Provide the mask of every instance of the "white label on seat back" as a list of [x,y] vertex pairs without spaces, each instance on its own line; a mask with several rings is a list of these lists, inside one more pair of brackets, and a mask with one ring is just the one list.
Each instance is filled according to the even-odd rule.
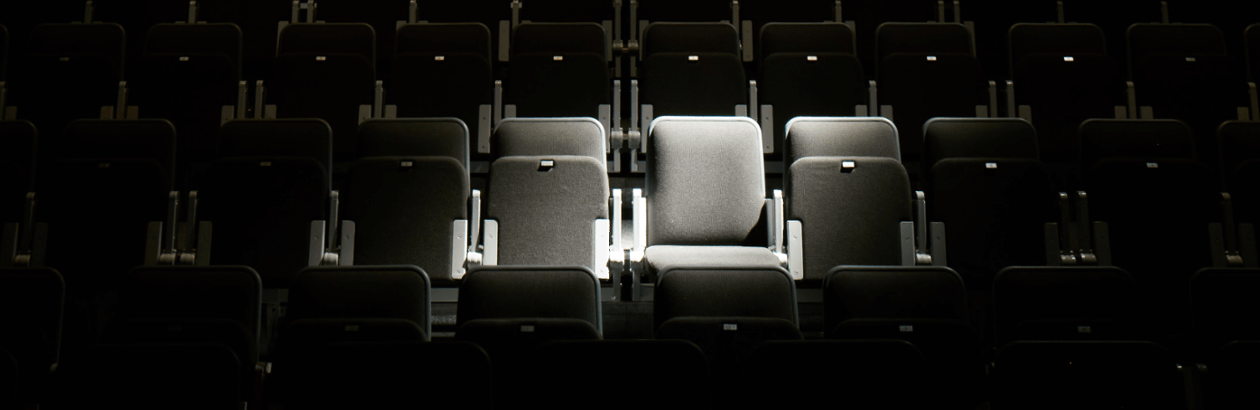
[[930,62],[934,62],[937,61],[937,57],[935,56],[928,56],[927,55],[926,60]]
[[689,62],[690,61],[698,61],[699,59],[699,57],[695,55],[692,55],[688,57]]
[[326,61],[326,56],[317,56],[315,57],[316,61]]
[[1092,333],[1092,330],[1090,326],[1078,326],[1077,329],[1078,333]]
[[1064,56],[1063,59],[1063,61],[1068,62],[1074,62],[1074,57],[1070,56]]
[[1147,162],[1149,163],[1146,163],[1146,167],[1151,169],[1158,168],[1158,163],[1151,162]]
[[553,61],[563,61],[563,56],[553,56]]
[[902,332],[911,332],[915,331],[913,325],[903,325],[899,326],[899,331]]
[[533,325],[522,325],[521,328],[521,332],[526,333],[531,333],[535,331],[535,326]]
[[736,324],[723,324],[723,330],[726,331],[737,331],[738,329],[738,325]]
[[998,168],[997,163],[993,162],[986,162],[985,164],[985,168],[988,169],[996,169]]
[[180,57],[179,57],[178,61],[185,62],[189,61],[189,57],[187,56],[182,56]]
[[807,56],[807,61],[814,62],[818,61],[818,57],[816,56]]
[[1187,62],[1196,62],[1196,58],[1194,57],[1186,57],[1185,60]]
[[345,331],[350,332],[356,332],[360,329],[358,325],[346,325],[345,327]]
[[445,60],[445,56],[444,56],[438,55],[440,56],[435,56],[434,59],[436,61],[443,61]]

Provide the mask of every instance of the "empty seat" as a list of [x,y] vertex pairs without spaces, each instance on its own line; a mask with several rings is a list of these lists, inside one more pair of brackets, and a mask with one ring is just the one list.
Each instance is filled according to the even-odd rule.
[[318,3],[316,16],[317,20],[332,23],[365,23],[371,26],[376,35],[376,47],[379,51],[375,57],[377,70],[381,78],[388,78],[392,68],[392,49],[394,51],[400,25],[409,19],[409,2],[404,1],[363,3],[350,0],[323,0]]
[[334,159],[340,163],[352,161],[356,152],[355,139],[361,105],[373,105],[375,76],[375,34],[371,26],[361,23],[330,23],[326,24],[291,24],[281,30],[275,66],[269,84],[269,103],[276,104],[276,116],[280,118],[319,118],[328,122],[333,130],[334,142]]
[[648,139],[648,166],[645,185],[646,202],[634,212],[646,216],[646,221],[636,217],[636,246],[631,258],[643,263],[640,274],[647,274],[650,283],[654,274],[672,266],[732,266],[774,269],[782,265],[766,239],[765,192],[759,127],[751,119],[744,117],[663,117],[656,120]]
[[1247,106],[1246,86],[1242,64],[1236,62],[1227,54],[1222,33],[1214,26],[1206,24],[1136,24],[1128,29],[1130,76],[1135,85],[1137,102],[1141,106],[1150,106],[1156,118],[1174,118],[1187,123],[1195,132],[1195,142],[1201,162],[1213,169],[1217,167],[1216,158],[1208,153],[1217,152],[1215,130],[1221,122],[1238,118],[1238,108]]
[[[185,348],[193,352],[213,346],[225,347],[236,360],[239,389],[244,396],[252,392],[259,355],[259,337],[262,327],[262,283],[254,270],[241,266],[217,266],[213,267],[144,267],[133,270],[120,285],[116,317],[102,337],[103,344],[123,345],[157,343],[168,344],[170,353],[186,357],[178,349]],[[180,369],[184,366],[173,363],[161,369]]]
[[771,158],[781,158],[784,149],[782,140],[786,134],[786,124],[797,116],[851,116],[868,114],[857,112],[860,106],[865,107],[870,101],[865,73],[855,55],[853,34],[849,26],[839,23],[772,23],[764,25],[760,33],[760,72],[758,82],[758,107],[763,128],[763,138],[770,137],[773,147],[768,147],[775,155]]
[[988,101],[986,94],[987,82],[975,57],[970,33],[963,24],[919,23],[886,23],[879,26],[877,51],[878,55],[877,72],[880,115],[892,119],[900,131],[902,159],[914,180],[921,179],[919,167],[923,158],[922,140],[914,130],[922,130],[928,119],[935,117],[964,117],[989,116]]
[[601,338],[601,305],[599,281],[591,270],[583,267],[542,267],[486,266],[471,271],[464,277],[459,289],[455,339],[474,342],[487,350],[494,365],[496,401],[502,403],[526,394],[520,381],[533,376],[537,370],[531,366],[534,349],[543,343],[555,340],[597,340]]
[[[200,265],[247,265],[257,270],[267,288],[287,288],[289,280],[300,270],[321,260],[322,252],[312,249],[312,223],[327,220],[332,142],[332,133],[326,121],[315,120],[240,120],[227,122],[221,129],[216,161],[208,172],[207,181],[198,192],[198,235],[210,242],[197,244],[196,263]],[[264,255],[257,249],[269,249]]]
[[[386,371],[392,361],[381,361],[383,353],[404,360],[414,359],[414,355],[432,355],[431,351],[442,351],[419,343],[427,341],[430,333],[429,296],[430,288],[427,275],[417,266],[391,266],[318,267],[305,269],[296,277],[289,295],[288,323],[280,334],[274,377],[286,403],[293,405],[348,400],[378,400],[382,403],[404,399],[401,394],[387,387],[405,380],[413,382],[429,373],[421,369],[411,372]],[[367,390],[352,390],[331,387],[353,383],[361,389],[371,388],[377,395],[369,395]],[[381,372],[398,375],[401,380],[393,381],[383,377],[361,377]]]
[[427,341],[430,333],[429,296],[430,288],[427,275],[419,267],[403,265],[396,266],[312,267],[299,272],[290,290],[287,330],[284,336],[288,346],[296,349],[343,342]]
[[11,94],[9,105],[18,106],[20,118],[28,119],[41,129],[60,130],[73,120],[85,118],[100,118],[102,106],[113,106],[117,101],[119,81],[123,79],[125,33],[120,25],[108,23],[86,24],[42,24],[31,32],[27,46],[28,54],[8,77]]
[[735,27],[724,23],[653,23],[644,30],[639,79],[642,126],[650,129],[653,118],[672,115],[711,116],[745,115],[748,98],[748,86],[739,55],[739,44]]
[[[1089,120],[1081,125],[1083,149],[1082,164],[1092,164],[1085,180],[1091,220],[1105,222],[1110,241],[1111,263],[1131,273],[1138,284],[1140,301],[1145,308],[1145,319],[1156,325],[1161,336],[1185,335],[1189,325],[1186,285],[1191,274],[1201,268],[1212,266],[1214,258],[1208,226],[1222,221],[1219,180],[1197,161],[1192,134],[1183,122],[1169,120],[1155,121]],[[1155,191],[1168,193],[1157,200],[1135,205],[1134,198],[1144,197]]]
[[967,291],[960,275],[945,267],[854,267],[835,267],[827,275],[823,283],[825,334],[828,339],[900,339],[911,343],[922,351],[931,385],[931,394],[939,400],[938,405],[954,408],[974,406],[979,400],[977,385],[983,376],[979,340],[968,321]]
[[1124,407],[1130,408],[1171,409],[1185,407],[1183,382],[1176,363],[1167,351],[1153,342],[1016,342],[1001,349],[994,360],[993,380],[995,393],[992,402],[993,409],[1050,409],[1068,407],[1096,409]]
[[[176,134],[172,124],[164,120],[77,120],[68,126],[60,138],[46,140],[42,150],[51,160],[41,165],[37,186],[40,206],[35,216],[37,222],[47,224],[47,252],[40,258],[46,266],[55,267],[65,275],[70,293],[77,293],[110,286],[131,268],[155,261],[158,243],[150,243],[173,231],[169,206],[176,168],[175,147]],[[105,239],[83,235],[85,229],[106,235]],[[84,198],[92,198],[92,206],[84,206]],[[151,233],[151,224],[164,230]]]
[[418,2],[417,15],[418,20],[430,23],[474,23],[482,25],[488,28],[490,33],[492,62],[499,61],[507,61],[509,54],[509,44],[512,27],[512,2],[503,0],[478,0],[458,2]]
[[1090,118],[1113,118],[1117,106],[1125,105],[1124,84],[1121,80],[1121,70],[1109,55],[1102,29],[1092,24],[1017,24],[1009,30],[1010,67],[1017,111],[1007,115],[1024,117],[1036,127],[1042,162],[1061,168],[1055,170],[1062,176],[1078,178],[1080,170],[1076,164],[1079,156],[1080,143],[1076,132],[1080,122]]
[[467,274],[460,286],[457,338],[480,343],[494,354],[494,346],[527,346],[531,348],[546,340],[583,339],[598,339],[600,323],[599,285],[592,272],[587,268],[504,267],[483,267]]
[[[468,160],[468,130],[458,118],[441,119],[368,120],[360,127],[360,159],[351,166],[341,192],[340,217],[345,225],[340,258],[358,265],[414,265],[424,269],[439,286],[449,286],[463,275],[468,244],[469,176],[465,165]],[[353,239],[353,248],[347,248],[345,238]]]
[[[791,161],[785,181],[788,225],[789,235],[788,255],[803,255],[800,259],[789,257],[790,269],[795,278],[816,282],[821,280],[832,267],[843,265],[889,265],[914,264],[912,245],[909,262],[905,258],[900,224],[911,220],[912,198],[909,179],[899,160],[897,131],[891,122],[882,118],[841,118],[799,117],[790,122],[787,141],[787,159]],[[801,242],[792,242],[799,236]]]
[[492,71],[491,34],[486,26],[474,23],[461,23],[431,24],[409,24],[399,29],[397,48],[393,58],[395,72],[386,83],[386,101],[397,106],[397,116],[402,117],[457,117],[466,124],[475,142],[473,153],[490,153],[489,140],[494,125],[491,121],[492,107],[495,101],[495,83]]
[[610,192],[604,159],[605,145],[603,127],[591,118],[557,119],[506,118],[498,125],[492,141],[498,158],[491,164],[489,190],[486,208],[486,246],[483,264],[489,265],[546,266],[581,266],[590,269],[602,280],[620,280],[609,275],[610,219]]
[[514,32],[512,67],[505,82],[504,97],[506,117],[592,117],[608,124],[611,82],[604,28],[594,23],[530,23],[519,26]]
[[50,268],[0,268],[0,319],[7,330],[0,337],[0,404],[9,405],[20,408],[24,405],[41,401],[48,390],[50,378],[60,360],[60,350],[65,284],[58,272]]
[[635,389],[636,400],[615,400],[606,404],[609,408],[630,410],[639,406],[635,403],[649,402],[659,408],[682,409],[709,408],[712,386],[707,362],[703,352],[693,343],[680,340],[615,340],[583,341],[565,340],[544,344],[534,353],[537,376],[522,381],[533,389],[549,389],[557,385],[564,386],[564,393],[542,398],[549,407],[561,409],[581,409],[608,396],[611,388],[605,379],[591,376],[607,365],[608,361],[600,358],[635,364],[621,369],[627,380],[653,380],[663,386],[687,386],[679,389]]
[[[215,144],[219,126],[224,119],[226,105],[230,114],[228,118],[244,112],[244,107],[239,107],[238,90],[241,79],[242,49],[242,33],[239,27],[230,23],[200,24],[181,24],[165,23],[149,28],[143,56],[129,81],[129,105],[137,105],[142,118],[162,118],[171,121],[179,131],[177,154],[181,163],[192,172],[201,173],[214,158]],[[180,187],[186,183],[181,176]]]
[[1026,340],[1135,340],[1141,337],[1134,320],[1136,284],[1127,272],[1115,267],[1009,267],[998,273],[994,280],[993,289],[996,337],[996,345],[1001,346],[1011,341]]
[[930,391],[924,388],[932,382],[925,377],[923,356],[915,346],[902,340],[805,340],[801,341],[768,341],[754,348],[745,367],[745,382],[741,385],[751,393],[751,405],[827,406],[839,404],[856,408],[901,408],[914,407],[923,401]]
[[957,270],[973,290],[987,289],[997,271],[1008,266],[1047,265],[1044,224],[1056,221],[1056,192],[1039,160],[1036,133],[1031,124],[1020,119],[934,118],[924,125],[924,162],[927,181],[928,219],[945,224],[948,247],[948,265]]
[[667,268],[659,273],[653,308],[654,338],[659,339],[682,339],[695,343],[706,353],[714,379],[714,406],[728,406],[740,402],[741,363],[745,362],[755,345],[770,340],[800,340],[795,289],[792,279],[783,268],[716,267],[681,267]]

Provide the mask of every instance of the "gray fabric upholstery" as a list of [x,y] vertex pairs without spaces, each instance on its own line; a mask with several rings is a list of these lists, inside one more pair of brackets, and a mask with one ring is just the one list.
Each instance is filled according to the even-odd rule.
[[669,269],[661,273],[658,280],[654,302],[654,323],[657,328],[670,319],[685,317],[737,317],[782,319],[795,324],[797,320],[795,286],[790,276],[781,268],[733,268],[729,264],[725,267],[701,268],[690,267]]
[[644,59],[654,53],[671,52],[695,53],[700,52],[726,53],[737,56],[741,54],[737,29],[729,23],[697,23],[659,22],[648,25],[643,31],[642,55]]
[[603,126],[594,118],[509,118],[499,122],[492,137],[492,151],[497,157],[518,156],[563,155],[578,155],[587,156],[603,161],[606,154],[606,145]]
[[937,161],[946,158],[1019,158],[1035,160],[1039,158],[1037,134],[1031,123],[1019,118],[933,118],[924,124],[924,151],[925,165],[928,169]]
[[359,127],[359,158],[386,156],[446,156],[458,160],[463,167],[467,169],[469,160],[469,127],[462,120],[455,118],[408,118],[404,119],[375,119],[364,121]]
[[336,267],[311,267],[299,272],[290,290],[287,318],[291,321],[306,319],[403,319],[416,323],[427,335],[429,328],[429,296],[430,288],[428,276],[417,266],[340,266]]
[[[467,172],[455,159],[447,157],[378,157],[357,161],[352,167],[342,190],[342,219],[356,222],[355,263],[366,265],[415,265],[421,267],[433,280],[451,280],[451,267],[453,220],[467,219],[467,199],[470,191]],[[412,166],[402,166],[410,161]]]
[[514,55],[520,53],[591,53],[603,56],[607,55],[606,48],[606,35],[602,25],[594,23],[525,23],[515,28],[513,34],[512,51]]
[[475,320],[492,319],[518,319],[525,320],[542,318],[583,320],[593,325],[598,329],[601,319],[600,309],[599,282],[590,270],[578,267],[481,267],[467,274],[460,286],[456,323],[460,326]]
[[745,245],[760,239],[752,235],[763,214],[765,192],[760,127],[747,117],[662,117],[654,121],[650,135],[645,187],[647,192],[647,245]]
[[826,310],[827,331],[831,331],[845,320],[865,318],[889,318],[952,319],[963,320],[967,319],[965,288],[962,278],[954,271],[946,267],[839,267],[829,272],[823,285]]
[[[810,157],[797,160],[789,169],[786,182],[787,214],[789,220],[802,220],[804,279],[821,280],[831,268],[841,265],[901,265],[901,246],[900,221],[911,221],[911,189],[909,177],[899,161],[889,158],[867,157]],[[847,170],[841,168],[843,161],[854,161],[855,168]]]
[[1197,159],[1193,131],[1186,123],[1176,120],[1130,120],[1090,119],[1081,123],[1079,130],[1081,142],[1080,160],[1082,166],[1088,168],[1100,159],[1107,158],[1166,158]]
[[[497,159],[491,166],[489,191],[487,197],[487,218],[498,221],[498,265],[551,265],[582,266],[595,270],[592,262],[600,245],[594,242],[593,220],[608,218],[610,193],[603,160],[574,156],[534,157],[515,156]],[[553,160],[554,167],[540,168],[540,161]],[[606,239],[599,242],[606,246]]]
[[658,245],[648,247],[645,251],[645,263],[648,273],[653,274],[676,266],[697,267],[717,267],[736,266],[753,268],[770,269],[780,267],[780,260],[768,248],[756,247],[724,246],[680,246]]
[[333,142],[332,130],[328,123],[321,119],[271,119],[269,120],[234,120],[225,123],[220,127],[216,158],[268,156],[308,157],[318,162],[328,173],[331,179]]
[[776,53],[813,52],[830,52],[854,54],[854,33],[847,24],[834,22],[820,23],[802,23],[776,22],[764,24],[761,28],[756,51],[764,58]]
[[787,123],[787,135],[785,145],[786,165],[790,166],[796,159],[813,156],[884,157],[900,161],[900,149],[897,129],[891,121],[881,117],[860,118],[844,117],[798,117]]

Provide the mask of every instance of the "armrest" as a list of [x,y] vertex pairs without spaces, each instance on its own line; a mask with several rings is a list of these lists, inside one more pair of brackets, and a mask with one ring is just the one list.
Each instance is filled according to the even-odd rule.
[[768,243],[772,250],[777,254],[782,255],[784,251],[785,212],[782,190],[776,188],[773,192],[773,198],[767,200],[767,220],[771,222],[771,229],[768,229]]
[[502,62],[508,62],[510,54],[510,46],[512,27],[513,29],[512,21],[504,20],[499,22],[499,41],[498,60]]
[[493,109],[492,128],[500,122],[503,117],[502,88],[502,80],[495,80],[494,85],[494,97],[492,111]]
[[633,150],[637,149],[642,150],[642,133],[639,126],[639,107],[638,100],[639,92],[637,79],[632,79],[631,82],[630,130],[627,140],[627,147]]
[[327,229],[328,231],[327,235],[326,252],[331,251],[335,251],[337,247],[336,242],[338,238],[339,206],[339,190],[331,190],[329,198],[330,203],[329,208],[329,219]]
[[184,239],[184,248],[180,252],[177,264],[184,265],[191,265],[195,263],[199,223],[197,217],[198,197],[198,191],[192,189],[188,194],[188,198],[186,206],[187,214],[186,222],[187,226]]
[[610,239],[610,219],[597,219],[593,221],[593,239],[592,247],[595,251],[593,265],[597,279],[604,280],[610,279],[609,265],[611,248]]
[[1094,238],[1092,229],[1095,225],[1089,217],[1088,208],[1088,194],[1084,191],[1077,191],[1077,212],[1079,243],[1079,259],[1082,264],[1092,265],[1099,264],[1099,260],[1093,246]]
[[988,104],[988,117],[995,118],[999,116],[998,107],[998,93],[997,86],[995,81],[990,80],[988,83],[989,106]]
[[326,221],[320,220],[315,220],[311,222],[310,228],[308,260],[308,266],[319,266],[323,263],[325,254],[325,243],[327,242],[325,236],[327,232],[326,227]]
[[488,104],[479,105],[479,122],[477,131],[477,153],[490,153],[490,148],[489,143],[491,134],[494,124],[492,117],[492,105]]
[[1253,268],[1260,267],[1260,262],[1258,259],[1255,233],[1254,226],[1249,223],[1239,224],[1240,250],[1245,268]]
[[514,29],[520,24],[520,10],[522,7],[522,3],[518,0],[513,0],[510,6],[512,10],[511,24],[511,28]]
[[[468,220],[453,220],[452,234],[451,275],[452,279],[461,279],[466,272],[465,265],[466,261],[469,266],[482,264],[483,260],[482,254],[476,252],[468,251],[470,240],[468,236]],[[476,240],[473,238],[471,247],[476,248]]]
[[235,105],[223,105],[221,112],[220,125],[230,120],[245,117],[246,106],[247,102],[247,90],[248,86],[246,81],[239,81],[238,84],[237,97],[237,101]]
[[[758,106],[758,113],[760,117],[759,122],[761,126],[764,148],[763,153],[773,153],[773,140],[775,128],[774,123],[773,105],[763,104]],[[861,113],[857,113],[861,116]]]
[[[1060,265],[1076,265],[1078,261],[1075,251],[1077,249],[1077,241],[1075,237],[1072,233],[1071,225],[1069,195],[1065,192],[1059,192],[1057,204],[1059,211],[1059,222],[1052,227],[1058,230],[1056,234],[1057,241],[1054,256],[1047,255],[1047,263],[1057,263],[1052,261],[1056,261]],[[1047,232],[1047,239],[1049,239],[1050,232]],[[1047,247],[1052,245],[1049,241]],[[1046,230],[1050,229],[1049,223]]]
[[1224,263],[1220,266],[1239,267],[1243,266],[1243,260],[1239,251],[1237,229],[1234,218],[1231,196],[1228,192],[1221,192],[1221,204],[1223,220],[1221,224],[1220,234],[1223,238],[1223,241],[1219,242],[1214,238],[1211,243],[1215,244],[1220,243],[1223,249],[1218,250],[1221,252],[1214,252],[1220,259],[1219,261]]
[[803,226],[801,221],[795,220],[786,221],[787,237],[787,261],[789,272],[795,281],[803,279]]
[[[340,235],[337,266],[353,266],[354,262],[354,253],[355,225],[354,221],[345,220],[347,221],[340,221]],[[463,249],[461,247],[456,249]]]
[[473,253],[477,252],[476,245],[480,235],[481,215],[481,195],[480,190],[475,189],[471,191],[471,230],[468,237],[468,242],[472,244],[468,246],[468,252]]
[[926,213],[926,205],[925,194],[921,191],[915,191],[914,210],[914,214],[915,242],[916,246],[915,265],[931,265],[933,262],[929,253],[928,225]]
[[485,266],[492,266],[497,265],[497,241],[498,227],[497,220],[489,219],[484,221],[485,225],[485,233],[483,241],[482,257],[481,264]]
[[1005,92],[1007,101],[1006,104],[1007,117],[1020,117],[1015,102],[1015,95],[1014,82],[1008,79],[1005,84]]
[[614,153],[620,150],[626,137],[621,126],[621,80],[613,80],[613,98],[611,108],[610,124],[607,128],[608,141],[607,152]]
[[930,253],[930,261],[932,266],[947,266],[946,251],[946,239],[945,224],[942,222],[931,222],[929,231],[931,244]]
[[625,257],[625,251],[622,241],[622,223],[623,219],[622,210],[622,189],[612,189],[612,194],[610,206],[612,212],[611,229],[611,234],[608,257],[609,272],[611,277],[618,277],[624,269]]
[[174,265],[177,260],[177,252],[175,248],[176,229],[180,195],[179,191],[170,191],[168,194],[167,207],[167,216],[163,224],[163,228],[161,240],[162,244],[160,254],[157,262],[162,265]]
[[633,225],[634,233],[633,238],[634,242],[630,254],[630,262],[636,266],[642,262],[646,246],[646,201],[642,194],[642,190],[636,187],[632,192]]

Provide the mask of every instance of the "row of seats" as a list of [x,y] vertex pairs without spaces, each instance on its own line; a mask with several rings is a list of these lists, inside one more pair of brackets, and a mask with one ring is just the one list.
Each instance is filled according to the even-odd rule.
[[[502,267],[473,270],[460,287],[459,326],[452,341],[431,341],[428,276],[414,266],[308,268],[298,275],[291,289],[288,318],[271,361],[260,363],[257,344],[262,314],[261,280],[249,267],[148,267],[128,272],[120,289],[117,315],[98,344],[59,356],[63,283],[56,270],[45,268],[3,270],[8,337],[0,350],[17,359],[3,369],[19,383],[4,399],[34,400],[58,408],[107,403],[158,407],[229,408],[264,397],[287,406],[437,403],[485,408],[535,400],[576,408],[607,392],[609,382],[590,374],[609,367],[628,370],[629,380],[676,381],[675,389],[635,389],[637,396],[673,408],[756,406],[772,403],[815,405],[829,402],[900,407],[930,403],[949,408],[971,408],[986,394],[998,408],[1055,408],[1062,405],[1142,405],[1168,409],[1185,407],[1180,360],[1162,346],[1126,336],[1128,302],[1122,299],[1134,286],[1128,274],[1116,268],[1011,268],[997,284],[1005,343],[995,355],[985,356],[963,318],[966,303],[962,279],[948,268],[857,267],[836,269],[825,286],[829,340],[799,340],[792,283],[783,270],[675,268],[661,275],[654,309],[655,341],[600,341],[599,285],[591,271],[581,268]],[[1247,289],[1256,285],[1256,272],[1229,269],[1200,271],[1194,281],[1196,323],[1203,335],[1204,388],[1211,403],[1247,403],[1256,343],[1234,341],[1241,335],[1255,336],[1255,328],[1240,329]],[[563,381],[567,393],[527,399],[535,389]]]
[[[516,117],[596,117],[606,129],[611,172],[639,171],[652,118],[673,115],[748,115],[763,124],[762,148],[769,161],[781,162],[787,121],[798,116],[879,115],[893,120],[902,129],[918,129],[931,117],[1022,117],[1038,127],[1043,160],[1063,171],[1056,177],[1069,183],[1080,177],[1078,124],[1088,118],[1179,119],[1192,126],[1202,162],[1217,168],[1216,128],[1224,121],[1258,117],[1253,91],[1225,52],[1223,34],[1213,26],[1186,24],[1136,24],[1129,31],[1128,71],[1107,52],[1103,31],[1090,24],[1018,24],[1010,28],[1010,75],[1001,92],[979,64],[970,28],[955,23],[886,23],[877,32],[878,55],[870,82],[855,54],[853,28],[841,23],[771,23],[762,27],[762,63],[755,83],[742,67],[737,29],[725,23],[655,23],[645,27],[638,75],[627,84],[630,111],[623,110],[621,80],[615,80],[605,29],[597,24],[523,24],[515,30],[514,63],[503,80],[494,80],[489,29],[477,24],[410,24],[401,26],[393,62],[405,69],[383,81],[376,68],[373,30],[366,24],[296,23],[282,29],[271,82],[255,84],[253,104],[248,101],[249,85],[242,83],[240,29],[227,24],[163,24],[152,28],[163,36],[151,37],[138,74],[122,85],[122,30],[113,24],[41,25],[31,39],[36,48],[13,88],[7,119],[29,119],[42,129],[59,129],[78,118],[163,118],[172,121],[184,136],[177,148],[183,163],[210,163],[216,125],[237,118],[320,118],[334,128],[334,173],[340,176],[356,154],[356,127],[365,119],[450,116],[462,119],[475,135],[473,159],[482,162],[491,159],[490,134],[498,119]],[[917,188],[923,179],[922,145],[916,136],[901,140],[902,154]],[[631,150],[630,167],[620,165],[622,145]]]
[[[1034,128],[1020,119],[932,119],[923,137],[932,162],[924,191],[914,191],[899,154],[897,129],[888,119],[798,117],[790,126],[785,191],[767,199],[758,125],[744,117],[661,117],[652,129],[645,189],[633,189],[628,202],[611,186],[603,167],[604,133],[595,119],[511,119],[501,122],[493,140],[503,157],[493,161],[483,209],[481,191],[469,189],[467,131],[457,119],[375,120],[365,123],[363,150],[339,191],[330,189],[331,140],[327,125],[317,120],[238,120],[224,125],[218,157],[195,192],[182,193],[173,189],[173,131],[167,121],[95,120],[77,122],[67,130],[68,144],[48,149],[58,161],[44,166],[35,186],[18,180],[10,194],[5,263],[57,267],[71,279],[71,288],[87,294],[110,288],[114,276],[136,265],[246,265],[258,270],[267,289],[284,289],[303,266],[411,264],[423,268],[441,288],[455,285],[467,269],[481,265],[555,265],[587,267],[608,287],[607,299],[650,300],[658,273],[674,266],[747,266],[786,270],[804,286],[814,286],[836,265],[938,265],[957,269],[973,294],[971,320],[978,329],[989,329],[988,292],[998,271],[1009,266],[1116,265],[1136,274],[1153,321],[1168,320],[1160,334],[1176,339],[1187,332],[1185,290],[1190,274],[1204,267],[1256,267],[1252,206],[1256,193],[1250,162],[1244,160],[1226,188],[1195,159],[1190,131],[1176,121],[1090,120],[1082,128],[1089,142],[1087,177],[1070,191],[1059,191],[1038,156]],[[104,244],[75,234],[87,228],[118,237]],[[1240,145],[1256,134],[1251,123],[1238,123]],[[1167,191],[1167,198],[1135,206],[1136,197]],[[30,170],[33,154],[14,162],[18,170]],[[85,208],[81,198],[108,198]],[[8,124],[29,131],[29,122]],[[622,218],[625,201],[634,213]],[[621,232],[627,218],[633,231]]]

